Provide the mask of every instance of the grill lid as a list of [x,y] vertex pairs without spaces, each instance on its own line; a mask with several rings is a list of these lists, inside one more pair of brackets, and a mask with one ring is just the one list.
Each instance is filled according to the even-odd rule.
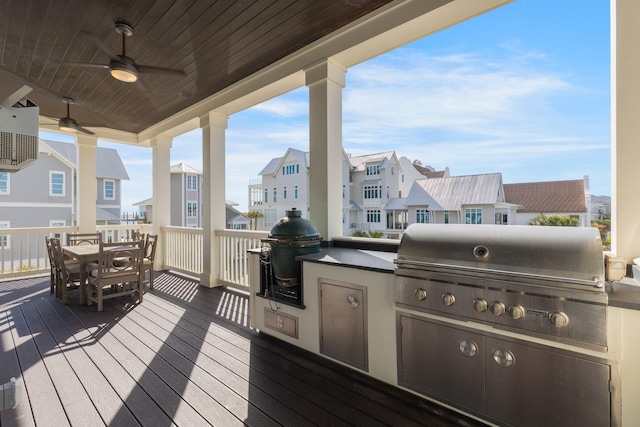
[[412,224],[405,231],[398,250],[398,257],[395,262],[400,267],[454,271],[516,277],[530,277],[544,280],[569,282],[601,288],[604,284],[604,264],[601,238],[597,229],[590,227],[561,227],[498,225],[434,224]]

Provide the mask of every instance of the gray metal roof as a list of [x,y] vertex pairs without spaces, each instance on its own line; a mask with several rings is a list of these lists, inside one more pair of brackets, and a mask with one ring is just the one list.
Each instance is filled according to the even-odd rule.
[[99,221],[120,221],[119,217],[105,210],[100,208],[96,208],[96,220]]
[[[118,153],[115,149],[100,147],[96,147],[96,178],[118,179],[125,180],[130,180],[127,172]],[[48,140],[42,141],[71,163],[77,166],[76,148],[75,144]]]
[[407,210],[406,202],[407,198],[392,198],[383,209],[388,211],[393,210]]
[[202,172],[198,170],[191,166],[184,163],[179,163],[170,167],[170,173],[182,173],[187,174],[202,175]]
[[488,174],[434,178],[415,181],[407,197],[406,206],[426,206],[431,210],[460,210],[463,205],[484,204],[493,204],[504,201],[501,190],[502,184],[502,177],[500,173]]

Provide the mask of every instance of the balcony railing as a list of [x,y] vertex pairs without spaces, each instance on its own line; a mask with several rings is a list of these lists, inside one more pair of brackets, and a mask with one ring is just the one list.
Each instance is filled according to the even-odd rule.
[[[78,227],[46,228],[16,228],[0,230],[0,279],[49,273],[50,269],[45,243],[45,236],[61,238],[65,243],[67,234],[78,232]],[[216,247],[219,283],[240,288],[249,288],[247,250],[260,247],[260,239],[267,236],[269,232],[236,230],[218,230],[213,233]],[[174,270],[197,276],[203,272],[203,230],[199,228],[175,227],[163,227],[161,232],[164,258],[164,269]],[[133,230],[149,234],[153,229],[147,224],[107,225],[96,226],[97,230],[102,232],[104,241],[113,242],[130,240]]]

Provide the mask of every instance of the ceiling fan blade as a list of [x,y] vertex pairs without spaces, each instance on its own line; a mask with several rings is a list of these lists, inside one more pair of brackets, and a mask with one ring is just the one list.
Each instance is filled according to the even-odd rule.
[[109,69],[109,65],[101,64],[90,63],[74,62],[62,62],[62,64],[73,66],[79,66],[93,68]]
[[76,128],[77,131],[87,134],[91,135],[95,135],[95,133],[78,125]]
[[143,65],[136,65],[137,70],[141,73],[156,74],[171,75],[175,75],[186,76],[185,70],[170,68],[158,67]]
[[117,54],[109,47],[105,44],[103,40],[95,34],[83,31],[79,33],[86,39],[93,43],[97,47],[112,60],[117,60],[118,58]]
[[141,78],[137,78],[139,79],[134,83],[138,89],[142,90],[144,92],[148,92],[151,90]]

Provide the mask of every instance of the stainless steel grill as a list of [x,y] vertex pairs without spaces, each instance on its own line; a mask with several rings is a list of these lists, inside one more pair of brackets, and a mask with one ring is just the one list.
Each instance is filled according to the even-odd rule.
[[414,224],[407,228],[400,244],[396,261],[396,291],[398,351],[398,381],[400,385],[445,402],[500,425],[534,426],[617,425],[618,416],[611,392],[617,380],[606,358],[592,355],[594,350],[603,356],[607,350],[607,296],[604,286],[604,264],[602,246],[598,231],[593,228],[515,226],[494,225]]
[[471,320],[518,332],[590,348],[602,349],[606,347],[606,308],[608,299],[604,287],[604,269],[602,243],[598,232],[595,228],[569,227],[547,227],[488,225],[477,226],[461,225],[414,224],[408,227],[399,247],[396,263],[396,290],[397,304],[440,315]]

